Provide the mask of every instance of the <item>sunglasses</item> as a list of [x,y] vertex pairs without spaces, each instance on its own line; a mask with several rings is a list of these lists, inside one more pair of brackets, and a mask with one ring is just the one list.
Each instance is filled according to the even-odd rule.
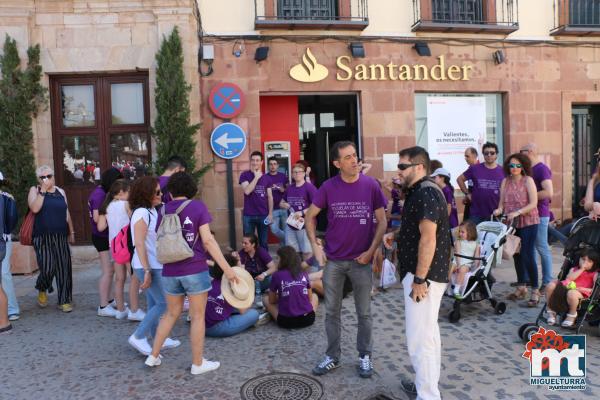
[[418,163],[404,164],[401,163],[397,165],[397,168],[402,171],[403,171],[411,167],[422,164],[420,163]]
[[49,179],[53,178],[53,174],[47,174],[49,175],[39,176],[40,181],[41,180]]
[[161,190],[157,190],[155,193],[156,196],[159,196],[163,193],[162,192]]
[[509,168],[522,168],[522,164],[520,164],[510,163],[509,166]]
[[486,156],[489,156],[496,155],[496,152],[492,151],[490,151],[482,153]]

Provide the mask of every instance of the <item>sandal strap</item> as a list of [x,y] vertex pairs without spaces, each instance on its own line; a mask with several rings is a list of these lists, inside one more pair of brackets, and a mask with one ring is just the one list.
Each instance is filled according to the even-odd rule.
[[576,318],[578,315],[577,313],[573,314],[570,314],[568,313],[567,312],[566,317]]

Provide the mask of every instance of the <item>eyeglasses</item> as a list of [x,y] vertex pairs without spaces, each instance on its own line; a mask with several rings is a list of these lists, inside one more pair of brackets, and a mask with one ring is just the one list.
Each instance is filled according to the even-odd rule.
[[527,149],[521,149],[520,152],[522,154],[528,154],[529,152],[529,150]]
[[402,171],[403,171],[411,167],[422,164],[420,163],[415,163],[405,164],[399,163],[397,166],[397,168]]
[[49,179],[53,178],[53,174],[49,174],[44,176],[39,176],[39,179],[42,180]]
[[486,152],[484,152],[482,153],[486,156],[489,156],[496,155],[496,152],[494,151],[490,151]]
[[296,174],[300,174],[306,172],[303,170],[294,170],[293,173]]
[[510,163],[509,166],[509,168],[522,168],[522,164],[520,164]]
[[160,189],[156,191],[155,194],[156,196],[160,196],[162,193],[162,192]]

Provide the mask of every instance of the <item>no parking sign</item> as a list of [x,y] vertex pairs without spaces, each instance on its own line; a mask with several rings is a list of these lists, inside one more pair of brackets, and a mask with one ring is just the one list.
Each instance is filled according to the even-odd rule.
[[231,119],[238,115],[242,110],[245,105],[245,96],[241,89],[236,85],[232,83],[222,83],[215,86],[211,91],[209,95],[209,106],[212,112],[217,116],[224,119]]

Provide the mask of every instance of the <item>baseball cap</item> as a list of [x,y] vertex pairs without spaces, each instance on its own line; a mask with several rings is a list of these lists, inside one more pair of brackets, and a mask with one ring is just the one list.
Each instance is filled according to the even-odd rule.
[[445,176],[449,178],[450,179],[451,177],[450,172],[444,168],[437,168],[431,175],[431,177],[440,176]]

